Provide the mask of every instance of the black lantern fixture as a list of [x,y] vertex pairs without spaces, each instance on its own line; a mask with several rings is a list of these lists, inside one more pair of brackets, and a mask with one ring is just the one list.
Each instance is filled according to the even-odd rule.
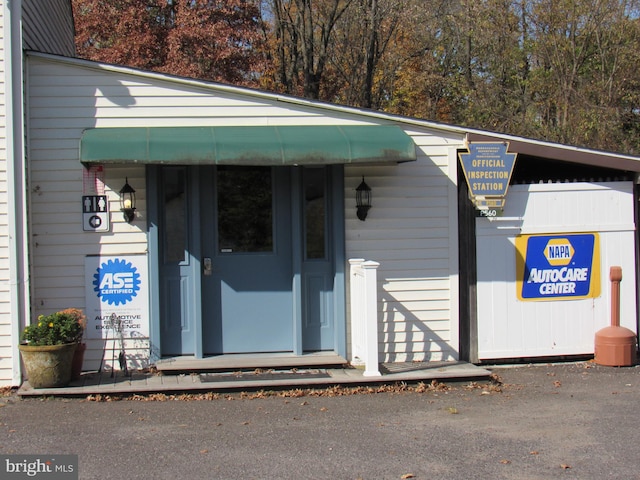
[[368,212],[371,207],[371,188],[365,183],[363,175],[361,184],[356,188],[357,217],[362,221],[366,219]]
[[119,192],[120,198],[120,206],[123,213],[124,218],[128,224],[132,222],[135,216],[136,202],[135,194],[135,190],[128,184],[128,178],[126,178],[125,184]]

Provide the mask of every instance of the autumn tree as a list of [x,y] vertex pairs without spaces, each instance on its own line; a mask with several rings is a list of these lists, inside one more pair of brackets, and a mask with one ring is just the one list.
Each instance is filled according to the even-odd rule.
[[640,0],[126,0],[73,0],[79,55],[86,58],[174,74],[261,88],[301,96],[511,134],[629,153],[640,153],[640,81],[636,72],[640,59]]
[[460,113],[465,111],[472,103],[473,88],[475,77],[472,67],[471,52],[471,20],[466,2],[446,0],[432,0],[427,4],[420,0],[411,0],[412,8],[403,16],[400,31],[385,60],[393,65],[395,76],[387,94],[386,109],[395,113],[451,123],[461,123]]
[[484,0],[480,2],[469,0],[452,0],[444,3],[431,3],[438,15],[421,14],[407,31],[406,51],[415,46],[423,46],[398,69],[387,109],[394,112],[507,133],[595,148],[640,153],[640,97],[639,82],[633,73],[640,59],[640,9],[638,0]]
[[99,0],[73,0],[72,4],[76,34],[76,48],[78,56],[92,60],[153,70],[164,64],[166,52],[162,47],[165,43],[168,30],[161,19],[169,18],[171,14],[171,6],[165,1],[138,2],[131,0],[115,0],[107,2]]
[[334,38],[335,25],[354,0],[265,0],[268,16],[271,20],[274,40],[272,44],[276,52],[272,57],[275,63],[274,71],[281,90],[287,93],[298,94],[308,98],[321,99],[321,89]]
[[[334,42],[331,51],[329,67],[330,82],[336,91],[332,92],[335,101],[361,107],[380,109],[393,81],[398,57],[393,57],[393,47],[399,43],[400,23],[410,8],[408,0],[355,0],[336,23]],[[401,54],[399,64],[405,60],[405,55]]]
[[530,64],[529,60],[531,44],[528,32],[528,6],[525,0],[486,0],[467,10],[472,15],[464,20],[469,26],[469,35],[466,41],[464,65],[466,74],[469,78],[464,81],[465,93],[468,100],[457,116],[458,123],[499,131],[523,131],[530,119],[531,94],[529,88]]
[[77,54],[84,58],[184,76],[255,86],[264,69],[263,56],[261,51],[262,27],[257,0],[227,0],[223,2],[202,0],[72,0],[76,30]]
[[538,0],[533,9],[533,21],[537,34],[534,50],[535,69],[534,74],[536,100],[538,104],[540,135],[553,140],[581,145],[591,145],[597,148],[618,149],[620,143],[637,152],[638,140],[625,138],[625,122],[636,122],[633,131],[637,133],[638,111],[638,84],[633,73],[636,69],[640,42],[638,19],[638,3],[633,0],[591,0],[580,2],[569,0]]

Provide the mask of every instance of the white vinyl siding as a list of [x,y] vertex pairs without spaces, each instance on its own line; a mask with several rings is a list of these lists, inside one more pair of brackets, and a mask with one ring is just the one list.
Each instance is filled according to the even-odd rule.
[[[5,62],[10,52],[6,48],[12,40],[5,36],[5,22],[9,18],[4,16],[7,1],[0,1],[0,386],[11,385],[16,382],[17,362],[15,344],[20,333],[13,330],[13,325],[18,323],[17,317],[20,307],[12,304],[12,282],[21,281],[11,278],[10,262],[20,263],[18,259],[13,258],[9,243],[9,208],[21,208],[8,202],[7,151],[7,118],[13,113],[7,111],[7,103],[6,94],[12,79],[7,77],[8,73]],[[23,0],[22,7],[23,44],[24,48],[70,56],[75,53],[73,20],[70,0]],[[14,72],[20,71],[23,65],[16,62],[13,66]],[[21,12],[12,12],[14,16]],[[16,124],[17,129],[22,128]]]
[[10,385],[12,380],[12,353],[11,310],[10,291],[9,248],[8,239],[9,235],[8,222],[6,133],[5,67],[4,62],[6,53],[4,49],[5,44],[3,6],[0,6],[0,140],[0,386]]
[[[478,326],[478,355],[481,360],[512,358],[593,354],[595,334],[600,329],[610,325],[611,298],[610,267],[619,265],[623,271],[623,280],[620,285],[620,325],[636,332],[636,304],[634,195],[632,182],[586,183],[577,182],[524,185],[512,185],[509,189],[503,217],[495,219],[476,218],[478,286],[477,304]],[[600,282],[600,295],[593,298],[568,298],[519,300],[516,273],[516,251],[515,244],[517,236],[539,234],[556,235],[598,232],[600,264],[593,271],[593,282]]]
[[25,49],[67,56],[75,56],[74,29],[71,0],[22,0],[23,10],[22,14],[23,22],[23,44]]
[[[346,249],[347,258],[362,258],[379,262],[378,275],[378,312],[380,360],[386,362],[454,360],[458,358],[457,347],[457,314],[458,308],[457,285],[457,223],[451,221],[452,208],[457,218],[457,202],[451,202],[457,191],[455,177],[450,178],[450,158],[462,141],[452,136],[448,138],[411,128],[405,128],[417,145],[418,161],[398,165],[367,167],[346,167],[345,172]],[[355,189],[363,177],[372,190],[372,207],[366,220],[362,223],[355,215]]]
[[[78,159],[78,145],[84,128],[161,126],[387,124],[389,120],[281,101],[274,96],[243,95],[218,88],[164,80],[160,75],[137,75],[111,68],[91,68],[75,63],[35,56],[29,58],[28,81],[29,109],[29,137],[33,303],[38,314],[70,306],[84,307],[83,261],[86,254],[145,253],[147,248],[144,167],[106,165],[106,185],[111,204],[112,233],[83,233],[80,221],[80,200],[82,193],[82,167]],[[452,268],[457,266],[457,230],[449,225],[452,209],[457,216],[455,197],[455,176],[451,179],[450,157],[463,138],[440,138],[441,133],[412,125],[407,130],[418,146],[419,161],[399,165],[347,167],[345,177],[346,250],[348,258],[364,258],[380,262],[380,351],[386,361],[457,359],[451,345],[452,312],[457,311],[457,296],[452,298]],[[131,226],[123,222],[116,205],[117,193],[127,175],[139,198],[138,218]],[[363,174],[373,190],[374,205],[365,223],[355,218],[354,190]],[[88,359],[99,361],[103,345],[89,345]]]
[[[33,317],[69,307],[85,308],[85,256],[92,255],[147,253],[145,174],[144,167],[111,165],[105,169],[105,193],[109,198],[111,230],[103,234],[83,231],[82,223],[83,167],[79,161],[78,148],[83,129],[99,125],[101,109],[95,108],[96,101],[94,97],[100,90],[95,85],[84,94],[82,89],[58,89],[59,82],[74,84],[73,77],[78,75],[89,83],[101,78],[111,82],[105,75],[82,77],[83,70],[65,69],[53,64],[30,61],[28,68],[28,138],[30,213],[30,238]],[[137,194],[138,218],[130,225],[125,222],[119,209],[118,192],[127,177]],[[85,368],[98,368],[103,357],[111,359],[112,344],[89,339],[85,360]],[[127,341],[126,349],[134,367],[144,367],[148,353],[148,342]],[[114,105],[127,117],[127,109],[120,107],[117,101],[106,107],[107,113]]]

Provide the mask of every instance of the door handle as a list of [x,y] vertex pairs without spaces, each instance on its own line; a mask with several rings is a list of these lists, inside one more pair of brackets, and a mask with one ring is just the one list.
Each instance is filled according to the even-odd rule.
[[206,276],[211,276],[212,274],[213,267],[212,266],[212,259],[206,256],[203,260],[203,274]]

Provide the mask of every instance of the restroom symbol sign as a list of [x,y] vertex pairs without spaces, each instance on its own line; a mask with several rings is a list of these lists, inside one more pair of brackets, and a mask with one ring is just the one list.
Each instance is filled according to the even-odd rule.
[[109,221],[108,200],[106,195],[89,195],[82,197],[83,223],[83,230],[99,232],[109,231],[110,228]]

